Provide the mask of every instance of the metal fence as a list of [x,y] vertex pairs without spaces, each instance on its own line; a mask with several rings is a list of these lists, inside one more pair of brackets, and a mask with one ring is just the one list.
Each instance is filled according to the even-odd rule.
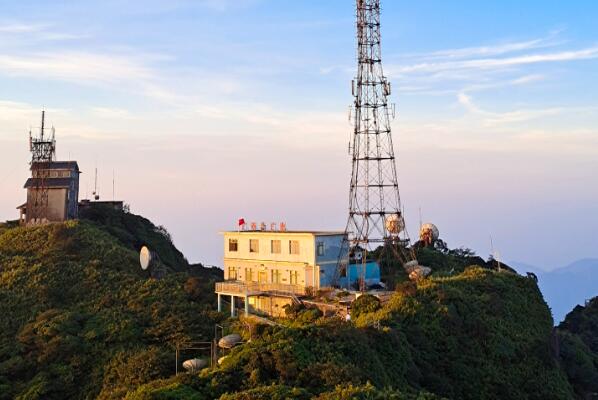
[[240,295],[251,295],[268,292],[274,292],[298,295],[307,295],[307,288],[300,285],[273,283],[246,282],[234,281],[216,282],[216,292],[220,293]]

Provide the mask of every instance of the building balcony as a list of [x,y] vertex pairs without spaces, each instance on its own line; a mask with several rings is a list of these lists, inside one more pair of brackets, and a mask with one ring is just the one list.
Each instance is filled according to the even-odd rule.
[[217,282],[215,292],[220,294],[240,296],[253,296],[263,294],[268,294],[291,295],[302,296],[307,294],[307,288],[303,286],[298,285],[275,283],[244,282],[242,281],[225,281],[223,282]]

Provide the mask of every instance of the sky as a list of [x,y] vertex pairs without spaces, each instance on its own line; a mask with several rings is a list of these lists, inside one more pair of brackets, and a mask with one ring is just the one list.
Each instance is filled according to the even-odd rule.
[[[266,223],[286,221],[288,229],[345,229],[351,164],[346,150],[352,129],[348,117],[355,63],[354,3],[349,0],[187,0],[76,1],[0,0],[0,220],[17,219],[16,207],[26,199],[23,184],[29,174],[28,131],[39,126],[42,107],[56,129],[58,159],[77,159],[81,169],[81,199],[93,192],[95,167],[99,172],[99,192],[104,200],[123,199],[136,212],[167,228],[189,261],[222,265],[222,230],[236,229],[237,218]],[[582,258],[598,256],[598,2],[587,0],[564,2],[559,0],[426,2],[382,0],[383,69],[393,85],[392,101],[398,112],[392,126],[402,200],[410,236],[416,238],[420,220],[435,223],[450,247],[469,247],[486,258],[493,250],[501,260],[531,264],[548,271]]]

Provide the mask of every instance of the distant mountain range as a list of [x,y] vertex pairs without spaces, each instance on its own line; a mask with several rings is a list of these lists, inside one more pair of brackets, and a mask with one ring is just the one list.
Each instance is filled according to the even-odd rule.
[[537,275],[540,288],[546,300],[552,311],[555,323],[556,325],[563,320],[568,312],[569,312],[578,304],[583,305],[585,301],[593,297],[598,296],[598,259],[590,258],[576,261],[566,266],[550,271],[544,271],[540,268],[523,263],[513,262],[510,263],[519,273],[524,274],[527,272],[532,272]]

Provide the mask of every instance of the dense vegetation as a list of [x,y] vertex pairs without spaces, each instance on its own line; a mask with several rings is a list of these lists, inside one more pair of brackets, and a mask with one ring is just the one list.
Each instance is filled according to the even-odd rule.
[[105,205],[94,205],[96,206],[81,210],[81,218],[93,222],[96,227],[105,231],[118,240],[125,246],[131,249],[138,251],[141,247],[145,245],[159,254],[161,261],[170,269],[176,271],[184,271],[189,265],[186,259],[180,251],[173,245],[171,236],[165,227],[155,225],[150,221],[144,217],[127,212],[121,212]]
[[[456,399],[561,399],[584,398],[595,392],[598,379],[598,299],[573,310],[557,330],[534,278],[522,277],[491,260],[487,262],[466,250],[416,248],[419,261],[433,268],[433,275],[415,283],[404,280],[400,272],[393,275],[397,289],[390,301],[384,304],[367,294],[354,303],[351,322],[323,318],[317,310],[301,307],[288,307],[288,319],[275,326],[233,323],[232,327],[245,335],[246,343],[230,351],[219,367],[173,377],[175,341],[211,339],[215,323],[223,323],[226,316],[214,311],[213,281],[221,278],[221,271],[188,264],[164,230],[141,217],[109,210],[97,210],[81,221],[30,228],[0,225],[0,399],[126,398],[133,400],[160,399],[220,399],[224,400],[293,399],[389,399],[412,400]],[[157,250],[171,272],[164,279],[154,280],[138,267],[137,251],[144,243]]]
[[170,274],[163,280],[152,280],[139,268],[137,252],[88,220],[33,228],[0,228],[0,399],[122,398],[126,392],[145,382],[173,374],[174,352],[172,345],[176,340],[210,338],[214,322],[222,318],[213,311],[213,271],[195,268],[195,278],[184,272]]
[[576,306],[559,326],[558,331],[560,347],[560,356],[564,367],[577,395],[582,398],[589,398],[592,394],[598,399],[598,297],[595,297],[584,306]]
[[[570,399],[573,395],[565,374],[559,367],[551,346],[552,319],[534,281],[508,272],[498,272],[478,267],[472,267],[450,277],[437,277],[402,285],[389,303],[381,307],[364,295],[359,315],[353,324],[319,318],[298,325],[295,320],[288,322],[286,327],[264,327],[258,338],[234,350],[219,369],[193,377],[187,377],[152,383],[129,395],[130,399],[163,399],[171,391],[184,392],[191,398],[255,399],[278,398],[380,398],[525,399]],[[343,391],[359,393],[342,395]]]

